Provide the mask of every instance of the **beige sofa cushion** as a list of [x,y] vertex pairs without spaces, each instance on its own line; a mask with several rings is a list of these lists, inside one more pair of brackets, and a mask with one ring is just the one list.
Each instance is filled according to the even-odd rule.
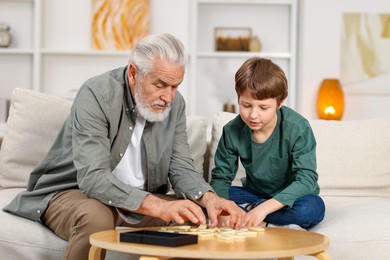
[[[215,165],[214,158],[215,152],[217,148],[219,140],[222,134],[223,126],[233,119],[237,116],[237,114],[228,112],[217,112],[214,117],[213,119],[212,128],[212,133],[210,145],[210,154],[209,171],[208,180],[211,180],[211,171],[214,167]],[[233,185],[237,186],[241,186],[241,182],[240,179],[245,176],[245,171],[242,165],[240,163],[238,170],[238,171],[233,182]]]
[[192,159],[194,160],[194,165],[197,172],[203,176],[204,172],[204,163],[205,155],[207,147],[207,118],[200,116],[187,116],[187,130],[188,140],[190,147]]
[[[322,195],[349,196],[383,196],[390,197],[390,118],[384,118],[380,119],[370,119],[351,121],[339,121],[311,120],[310,122],[317,141],[317,157],[319,180]],[[210,173],[214,166],[214,156],[222,130],[223,126],[238,114],[224,112],[220,112],[215,115],[213,121],[212,136],[210,146]],[[246,174],[241,164],[233,184],[236,185],[240,183],[239,179]]]
[[[7,123],[7,128],[0,151],[0,188],[21,187],[26,187],[30,172],[47,153],[66,117],[69,114],[71,103],[70,101],[39,92],[26,89],[21,89],[17,88],[12,93],[10,114]],[[207,120],[203,117],[197,116],[187,117],[187,130],[191,153],[197,171],[203,175],[203,171],[204,155],[207,147],[206,136]]]
[[16,88],[12,93],[10,113],[7,122],[7,128],[0,151],[0,188],[19,187],[25,187],[29,176],[30,172],[44,156],[47,153],[59,130],[70,110],[71,103],[65,100],[27,89]]
[[[390,222],[388,219],[390,212],[390,198],[377,197],[329,196],[323,196],[326,207],[326,216],[322,222],[310,229],[310,231],[320,233],[328,236],[330,243],[330,247],[326,250],[333,260],[388,260],[390,249]],[[303,258],[307,260],[315,258]],[[296,259],[302,260],[298,256]]]
[[368,119],[362,120],[340,121],[311,120],[311,124],[317,141],[317,154],[319,181],[322,195],[355,196],[385,196],[390,197],[390,118],[383,118],[379,119]]

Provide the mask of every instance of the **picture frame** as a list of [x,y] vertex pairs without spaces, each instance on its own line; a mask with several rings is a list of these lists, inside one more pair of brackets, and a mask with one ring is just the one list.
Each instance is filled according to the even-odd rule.
[[252,29],[248,27],[217,27],[214,29],[215,49],[217,51],[250,51],[250,41],[252,37]]

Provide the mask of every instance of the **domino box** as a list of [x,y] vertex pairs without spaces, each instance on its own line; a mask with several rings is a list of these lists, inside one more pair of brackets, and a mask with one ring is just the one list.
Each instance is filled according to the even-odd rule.
[[198,239],[197,235],[188,234],[172,233],[158,231],[144,230],[139,230],[141,231],[127,232],[120,233],[120,242],[138,243],[165,246],[174,247],[186,245],[194,244],[198,243]]

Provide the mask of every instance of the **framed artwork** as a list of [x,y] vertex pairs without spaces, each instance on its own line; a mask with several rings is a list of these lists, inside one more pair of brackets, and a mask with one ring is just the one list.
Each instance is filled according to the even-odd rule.
[[381,76],[385,74],[389,75],[387,78],[390,79],[390,19],[390,14],[378,13],[343,13],[343,28],[341,52],[341,68],[340,75],[341,81],[345,84],[361,82]]
[[249,51],[250,40],[252,36],[252,32],[251,28],[243,27],[216,27],[215,30],[215,51]]
[[99,50],[131,50],[136,42],[150,32],[150,0],[92,0],[92,21],[91,30],[92,48]]

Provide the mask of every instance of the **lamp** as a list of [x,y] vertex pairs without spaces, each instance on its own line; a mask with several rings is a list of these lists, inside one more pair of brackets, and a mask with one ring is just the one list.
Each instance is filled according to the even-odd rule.
[[344,110],[344,96],[341,85],[338,79],[324,79],[322,82],[318,92],[317,101],[317,113],[320,119],[333,120],[340,120],[343,114]]

